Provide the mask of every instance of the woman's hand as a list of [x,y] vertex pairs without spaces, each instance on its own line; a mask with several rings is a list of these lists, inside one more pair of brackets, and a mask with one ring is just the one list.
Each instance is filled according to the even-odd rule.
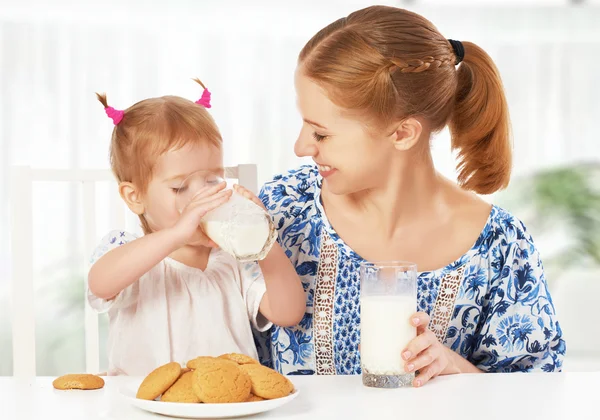
[[440,343],[434,333],[427,328],[430,318],[426,313],[418,312],[412,316],[410,320],[411,324],[417,327],[417,337],[412,340],[402,352],[402,358],[405,362],[405,372],[412,372],[419,371],[412,385],[418,387],[422,386],[430,380],[439,375],[454,373],[458,373],[454,367],[454,358],[459,356],[450,349]]

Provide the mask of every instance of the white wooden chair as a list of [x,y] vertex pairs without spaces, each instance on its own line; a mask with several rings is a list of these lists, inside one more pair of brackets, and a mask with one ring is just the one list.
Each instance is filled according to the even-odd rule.
[[[31,377],[36,375],[35,324],[33,272],[32,186],[34,182],[65,182],[78,183],[82,185],[83,232],[84,256],[83,266],[87,271],[91,254],[99,239],[96,230],[96,183],[115,182],[114,177],[110,170],[85,170],[35,169],[25,166],[16,166],[11,168],[10,210],[11,220],[12,298],[11,303],[13,358],[13,376],[18,377]],[[85,302],[85,330],[86,372],[95,373],[100,371],[98,316]],[[258,188],[257,165],[245,164],[226,168],[226,178],[237,180],[239,184],[256,193]],[[125,224],[126,206],[119,200],[113,198],[111,210],[117,221],[115,228],[124,228]]]

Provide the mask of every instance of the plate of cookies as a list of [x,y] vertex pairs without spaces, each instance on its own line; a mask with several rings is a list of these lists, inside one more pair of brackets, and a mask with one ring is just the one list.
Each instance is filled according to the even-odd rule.
[[215,357],[201,356],[187,362],[185,368],[175,361],[159,367],[140,382],[134,383],[120,390],[121,394],[129,403],[142,410],[173,417],[184,418],[228,418],[252,415],[272,410],[292,401],[299,393],[289,379],[274,370],[261,365],[258,361],[246,355],[231,353]]

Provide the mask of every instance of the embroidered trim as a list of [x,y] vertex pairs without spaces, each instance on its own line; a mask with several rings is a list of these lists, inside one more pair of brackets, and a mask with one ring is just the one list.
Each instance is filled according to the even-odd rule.
[[438,290],[438,294],[429,324],[429,328],[436,336],[441,343],[444,342],[452,315],[456,299],[464,274],[466,265],[464,265],[446,274],[442,279]]
[[335,285],[337,276],[338,256],[338,250],[336,244],[324,230],[321,239],[320,259],[317,274],[317,280],[315,286],[313,332],[316,372],[319,375],[336,375],[334,358],[333,343],[333,316]]

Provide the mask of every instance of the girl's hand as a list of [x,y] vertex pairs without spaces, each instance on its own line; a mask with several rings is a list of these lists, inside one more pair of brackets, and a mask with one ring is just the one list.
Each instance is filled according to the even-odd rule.
[[242,186],[238,184],[234,185],[234,190],[246,198],[250,200],[266,211],[266,209],[264,205],[260,199],[253,193],[249,190]]
[[221,183],[213,186],[207,186],[201,189],[193,198],[183,211],[177,223],[171,228],[171,232],[175,235],[178,246],[183,246],[189,244],[193,239],[193,245],[197,245],[209,247],[218,247],[218,245],[207,237],[200,227],[201,220],[204,215],[228,201],[232,194],[232,189],[225,190],[226,182]]

